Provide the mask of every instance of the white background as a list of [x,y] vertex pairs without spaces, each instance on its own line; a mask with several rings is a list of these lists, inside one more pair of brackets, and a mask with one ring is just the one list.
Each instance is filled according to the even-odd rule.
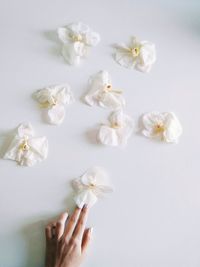
[[[4,135],[23,121],[30,121],[33,125],[37,135],[47,135],[50,146],[48,159],[32,168],[19,167],[15,162],[0,160],[0,267],[42,267],[44,255],[44,224],[65,209],[72,209],[70,180],[82,174],[85,170],[94,165],[102,166],[109,172],[115,187],[115,193],[97,204],[91,211],[88,225],[94,227],[94,235],[88,258],[83,266],[108,267],[195,267],[200,265],[200,134],[200,89],[199,85],[200,75],[200,2],[193,0],[184,1],[83,0],[63,0],[51,1],[47,0],[21,1],[0,0],[0,25],[1,29],[0,56],[1,75],[0,80],[0,121],[1,145],[4,140]],[[171,145],[153,141],[136,134],[130,139],[126,149],[110,148],[95,144],[93,133],[99,123],[106,121],[109,111],[98,107],[90,108],[81,102],[81,96],[85,93],[89,76],[102,69],[109,70],[115,86],[123,89],[127,102],[126,110],[134,119],[137,125],[138,118],[142,113],[154,110],[165,111],[174,111],[182,122],[184,133],[178,145]],[[55,37],[56,28],[75,21],[82,21],[101,34],[102,40],[98,46],[92,49],[89,58],[79,67],[68,66],[60,55],[60,47]],[[47,85],[69,82],[76,97],[76,103],[67,108],[67,116],[62,126],[56,127],[45,124],[41,118],[41,112],[31,97],[34,91]],[[136,35],[142,40],[149,40],[156,44],[158,59],[151,72],[147,74],[125,69],[116,64],[112,57],[112,44],[123,41],[128,41],[131,35]]]

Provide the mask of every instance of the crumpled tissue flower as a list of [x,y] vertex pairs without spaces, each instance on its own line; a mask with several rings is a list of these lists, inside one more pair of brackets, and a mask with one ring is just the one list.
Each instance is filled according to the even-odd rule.
[[69,64],[73,65],[77,65],[80,63],[81,59],[86,57],[88,53],[89,48],[98,44],[100,40],[100,35],[92,30],[90,27],[80,22],[76,23],[74,23],[70,24],[65,27],[59,27],[57,31],[58,37],[61,41],[63,43],[62,54],[65,59]]
[[97,105],[104,108],[106,107],[114,109],[118,108],[122,108],[125,104],[125,100],[123,96],[122,95],[122,91],[117,89],[113,88],[111,78],[108,72],[106,71],[101,71],[96,74],[90,77],[88,84],[89,86],[89,91],[85,98],[86,103],[91,106],[96,105]]
[[15,134],[6,152],[3,157],[4,159],[8,159],[16,161],[19,165],[26,166],[32,166],[38,162],[42,162],[41,161],[46,159],[48,154],[48,141],[46,137],[45,136],[39,137],[34,137],[34,132],[32,127],[30,123],[25,123],[19,125]]
[[148,41],[139,41],[135,38],[137,37],[132,37],[131,40],[130,44],[128,46],[124,44],[115,46],[116,50],[116,51],[114,55],[114,60],[122,66],[128,68],[134,68],[142,72],[148,72],[150,71],[153,64],[155,63],[156,59],[156,54],[155,45],[152,43]]
[[178,119],[173,112],[150,112],[150,113],[144,114],[142,120],[144,128],[142,132],[144,136],[151,138],[157,138],[168,143],[177,143],[179,138],[183,132],[182,127]]
[[41,108],[45,108],[47,112],[46,117],[47,122],[51,124],[58,125],[62,123],[65,117],[65,109],[64,105],[68,105],[74,102],[74,97],[69,86],[70,85],[64,84],[60,85],[50,86],[49,87],[39,90],[33,94],[34,98],[39,102]]
[[101,143],[105,145],[114,146],[124,146],[126,145],[128,140],[132,134],[133,132],[133,127],[134,127],[132,118],[124,113],[121,109],[116,111],[112,112],[110,116],[109,117],[109,124],[107,125],[101,125],[97,135],[97,140]]
[[74,190],[75,194],[74,198],[75,202],[79,208],[82,208],[84,204],[86,204],[90,207],[94,205],[97,201],[98,199],[103,197],[105,194],[113,192],[113,188],[108,184],[109,179],[107,174],[102,168],[98,167],[92,167],[92,168],[88,170],[79,178],[72,181],[72,186]]

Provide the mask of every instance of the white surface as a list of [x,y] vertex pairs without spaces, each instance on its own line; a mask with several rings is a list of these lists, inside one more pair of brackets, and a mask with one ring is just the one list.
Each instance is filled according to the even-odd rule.
[[[0,160],[0,267],[43,267],[44,245],[44,221],[71,206],[69,181],[83,173],[89,166],[99,165],[108,170],[115,186],[115,194],[97,204],[91,211],[89,225],[94,225],[94,239],[88,259],[84,266],[107,267],[135,266],[144,267],[195,267],[200,265],[200,178],[199,169],[200,125],[199,121],[200,105],[199,71],[200,67],[200,8],[199,1],[143,1],[87,0],[81,1],[73,0],[51,1],[47,0],[21,1],[0,0],[1,47],[0,54],[1,77],[0,132],[4,133],[15,127],[22,121],[30,120],[35,128],[37,135],[47,135],[50,143],[49,157],[46,161],[32,168],[20,168],[13,162]],[[124,90],[127,101],[127,112],[136,119],[144,112],[155,110],[175,112],[183,124],[184,132],[179,145],[168,145],[152,141],[136,134],[130,139],[128,147],[124,150],[94,145],[91,133],[99,122],[105,121],[109,112],[97,107],[91,108],[81,103],[80,98],[85,92],[88,77],[101,69],[106,69],[111,73],[114,85]],[[85,22],[102,35],[102,42],[92,50],[88,59],[78,68],[67,66],[59,54],[59,44],[55,42],[53,34],[57,27],[78,20]],[[30,97],[33,92],[47,85],[66,82],[71,85],[77,100],[67,111],[67,115],[63,125],[55,127],[43,123],[37,105]],[[116,42],[127,41],[132,34],[156,43],[158,59],[148,75],[122,68],[113,61],[111,45]]]

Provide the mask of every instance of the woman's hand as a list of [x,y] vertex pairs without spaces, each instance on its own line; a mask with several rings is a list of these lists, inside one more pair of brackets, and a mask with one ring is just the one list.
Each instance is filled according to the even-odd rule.
[[92,232],[92,228],[88,229],[85,228],[88,215],[88,209],[86,205],[82,209],[76,208],[72,215],[70,216],[66,213],[61,214],[58,220],[49,224],[46,228],[46,260],[45,267],[79,267],[82,262],[86,252],[91,236]]

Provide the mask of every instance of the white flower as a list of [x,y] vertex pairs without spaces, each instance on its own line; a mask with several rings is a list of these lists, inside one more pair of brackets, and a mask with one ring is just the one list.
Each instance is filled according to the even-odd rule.
[[117,63],[118,63],[122,66],[128,68],[134,68],[142,72],[148,72],[150,71],[153,64],[155,63],[156,59],[156,55],[155,46],[153,43],[146,41],[139,41],[134,37],[132,37],[131,40],[130,45],[128,46],[124,44],[116,46],[116,52],[114,56],[115,59]]
[[65,115],[65,109],[64,105],[73,103],[74,102],[74,98],[70,88],[68,84],[62,84],[64,85],[60,85],[50,86],[46,88],[39,90],[35,93],[34,94],[34,98],[40,103],[40,107],[46,109],[47,111],[46,118],[48,122],[48,123],[56,125],[60,124],[63,122]]
[[75,196],[74,199],[76,203],[79,208],[82,208],[83,205],[86,204],[91,207],[95,204],[98,199],[99,198],[103,197],[105,194],[113,192],[113,191],[112,187],[108,185],[108,176],[106,172],[99,167],[93,167],[84,173],[80,178],[76,179],[73,180],[72,185],[75,192]]
[[32,166],[36,163],[41,161],[47,158],[48,152],[48,141],[46,137],[45,136],[41,137],[34,137],[34,133],[31,124],[27,123],[28,124],[20,124],[6,152],[3,157],[4,159],[8,159],[16,161],[19,165],[28,166]]
[[88,84],[89,88],[89,91],[85,98],[86,103],[91,106],[96,105],[100,106],[101,107],[106,107],[114,109],[119,108],[125,106],[125,100],[123,96],[122,97],[122,92],[121,90],[117,90],[113,88],[110,76],[108,72],[106,71],[101,71],[96,74],[90,77]]
[[62,52],[63,56],[68,63],[72,65],[77,65],[79,64],[81,59],[85,57],[88,53],[88,49],[93,46],[95,46],[99,43],[100,39],[100,35],[98,33],[94,32],[86,25],[80,22],[76,23],[74,23],[70,24],[65,27],[61,27],[57,29],[58,36],[61,41],[63,44]]
[[143,124],[144,128],[142,132],[146,137],[154,138],[158,138],[168,143],[177,143],[179,138],[183,132],[182,127],[178,119],[173,112],[161,112],[163,113],[157,112],[152,112],[144,115],[142,119]]
[[97,136],[98,141],[105,145],[114,146],[124,146],[126,145],[128,140],[132,134],[133,132],[133,121],[131,117],[125,114],[124,114],[122,110],[119,110],[112,112],[109,118],[109,125],[101,125]]

